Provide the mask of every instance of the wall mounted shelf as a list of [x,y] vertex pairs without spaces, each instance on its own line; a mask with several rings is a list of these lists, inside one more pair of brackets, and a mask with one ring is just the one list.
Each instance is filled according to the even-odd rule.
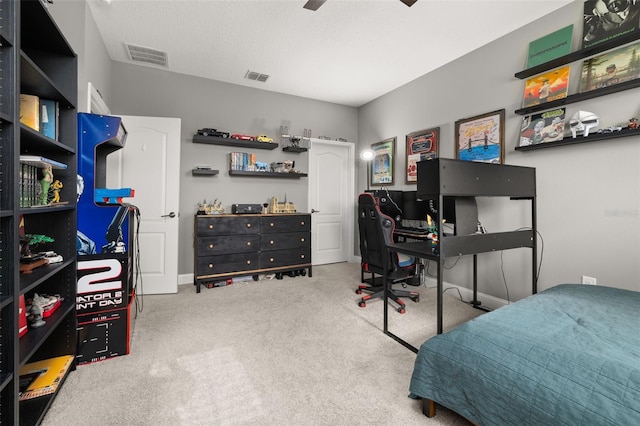
[[302,147],[289,146],[282,148],[282,151],[287,152],[294,153],[298,153],[307,152],[308,150],[309,149]]
[[516,147],[514,150],[525,151],[563,146],[598,141],[620,138],[630,136],[636,136],[640,135],[640,129],[632,129],[624,128],[620,131],[608,133],[595,133],[585,137],[579,136],[575,138],[569,137],[562,139],[561,141],[544,143],[532,145]]
[[195,176],[211,176],[219,174],[219,170],[203,169],[199,169],[195,168],[193,169],[192,170],[192,175]]
[[229,176],[244,176],[276,178],[291,179],[298,179],[302,177],[306,177],[308,174],[300,173],[293,173],[271,172],[247,171],[229,170]]
[[278,147],[277,143],[260,142],[243,140],[239,140],[228,138],[223,138],[210,136],[194,135],[193,138],[193,143],[209,144],[226,146],[230,146],[247,148],[256,149],[273,150]]
[[634,32],[628,35],[616,38],[608,42],[599,44],[595,46],[570,53],[566,55],[528,69],[519,72],[515,74],[515,77],[519,79],[524,79],[554,68],[589,57],[640,39],[640,33]]

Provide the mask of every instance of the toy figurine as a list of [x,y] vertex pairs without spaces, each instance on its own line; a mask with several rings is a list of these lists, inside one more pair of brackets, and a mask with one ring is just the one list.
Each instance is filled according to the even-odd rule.
[[56,203],[60,202],[60,191],[63,187],[63,185],[61,181],[57,180],[55,180],[50,188],[51,192],[52,192],[52,196],[49,202],[52,203]]
[[42,191],[41,194],[41,205],[45,205],[48,204],[48,195],[50,186],[53,181],[53,175],[52,168],[51,164],[45,164],[42,169],[42,174],[43,176],[40,182]]
[[640,126],[639,122],[638,124],[638,119],[634,117],[634,118],[629,119],[628,129],[638,129]]

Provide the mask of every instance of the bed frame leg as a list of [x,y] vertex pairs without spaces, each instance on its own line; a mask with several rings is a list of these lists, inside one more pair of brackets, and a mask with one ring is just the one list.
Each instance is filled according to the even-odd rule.
[[435,416],[436,412],[436,403],[433,401],[429,399],[422,399],[422,411],[425,416],[430,417],[430,418]]

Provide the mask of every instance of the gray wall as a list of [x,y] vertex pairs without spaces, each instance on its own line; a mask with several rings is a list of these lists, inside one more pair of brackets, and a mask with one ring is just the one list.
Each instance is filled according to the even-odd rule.
[[[364,146],[396,135],[399,139],[396,168],[404,168],[404,141],[406,133],[434,126],[441,127],[440,157],[454,158],[453,140],[455,120],[505,108],[506,112],[505,163],[535,167],[537,172],[538,228],[545,243],[538,288],[543,289],[564,282],[580,282],[581,275],[597,277],[598,284],[640,290],[640,174],[640,136],[525,152],[515,151],[522,117],[514,114],[520,106],[525,82],[514,77],[515,73],[525,68],[526,55],[529,42],[574,23],[574,50],[580,49],[582,2],[574,2],[555,12],[359,108],[358,123],[360,143]],[[518,249],[479,255],[479,289],[486,294],[507,298],[501,267],[502,261],[511,301],[530,294],[530,249]],[[566,106],[569,118],[578,110],[592,111],[600,116],[602,127],[627,122],[629,118],[640,115],[637,89]],[[489,231],[510,230],[530,225],[527,202],[483,198],[478,200],[480,220]],[[466,256],[445,274],[446,281],[469,287],[472,259]],[[571,64],[570,94],[577,92],[581,62]],[[392,189],[411,189],[402,176],[396,176],[397,183]],[[358,180],[360,189],[366,185],[365,174],[361,167]]]
[[[209,127],[251,135],[266,134],[277,140],[280,125],[287,125],[291,134],[302,135],[305,128],[312,130],[313,136],[326,135],[333,138],[342,137],[352,141],[357,141],[357,108],[349,107],[251,88],[144,67],[114,62],[112,68],[113,75],[111,108],[114,114],[174,117],[182,119],[180,175],[180,247],[179,274],[193,273],[193,219],[198,201],[219,199],[228,213],[233,203],[265,203],[273,196],[295,203],[299,211],[307,211],[307,179],[291,180],[245,177],[232,177],[228,176],[229,151],[249,151],[241,148],[193,143],[192,139],[198,128]],[[308,172],[308,155],[285,153],[279,148],[273,151],[253,150],[258,160],[268,162],[294,159],[298,170]],[[212,177],[192,176],[191,169],[203,163],[221,171],[219,175]]]

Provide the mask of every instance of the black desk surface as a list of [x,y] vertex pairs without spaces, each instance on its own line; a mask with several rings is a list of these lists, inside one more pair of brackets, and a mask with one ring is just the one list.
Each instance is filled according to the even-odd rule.
[[391,244],[389,246],[390,251],[399,252],[412,256],[422,258],[433,259],[437,259],[437,255],[433,253],[433,248],[431,240],[425,241],[408,242]]

